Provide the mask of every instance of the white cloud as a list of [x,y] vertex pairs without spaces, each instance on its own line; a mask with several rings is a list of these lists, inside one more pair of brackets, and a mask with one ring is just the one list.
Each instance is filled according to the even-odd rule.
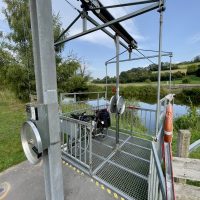
[[188,39],[190,40],[188,40],[190,44],[200,43],[200,33],[197,33],[195,34]]

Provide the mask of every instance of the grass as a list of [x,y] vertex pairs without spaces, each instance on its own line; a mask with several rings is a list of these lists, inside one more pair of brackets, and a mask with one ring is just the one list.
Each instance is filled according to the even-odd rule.
[[21,162],[21,161],[25,160],[25,157],[22,149],[20,137],[20,129],[22,125],[22,124],[25,120],[24,104],[17,100],[15,96],[10,92],[6,90],[0,90],[0,144],[0,172],[12,166]]

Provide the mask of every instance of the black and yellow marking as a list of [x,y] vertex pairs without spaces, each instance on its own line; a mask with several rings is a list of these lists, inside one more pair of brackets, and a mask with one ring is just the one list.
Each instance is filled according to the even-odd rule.
[[[112,195],[114,199],[122,200],[126,200],[125,199],[115,192],[111,191],[108,187],[107,189],[103,184],[101,184],[97,181],[91,178],[91,182],[93,183],[102,190],[106,191],[109,195]],[[83,176],[85,175],[85,174],[75,167],[68,163],[64,161],[63,160],[63,164],[79,174]]]

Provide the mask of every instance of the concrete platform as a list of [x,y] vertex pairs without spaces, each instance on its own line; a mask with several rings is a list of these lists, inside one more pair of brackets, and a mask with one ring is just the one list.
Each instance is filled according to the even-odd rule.
[[[45,200],[45,191],[44,184],[42,163],[35,166],[30,165],[27,161],[22,163],[7,170],[0,174],[0,184],[6,182],[10,185],[10,189],[7,195],[2,199],[5,200]],[[92,182],[91,178],[84,174],[65,165],[63,165],[64,187],[65,196],[65,200],[114,200],[113,193],[109,190],[108,190],[101,185],[95,182]]]

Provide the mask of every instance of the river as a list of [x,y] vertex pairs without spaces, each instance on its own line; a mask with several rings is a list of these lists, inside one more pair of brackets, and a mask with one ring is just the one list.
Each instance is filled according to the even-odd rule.
[[[189,108],[189,107],[185,105],[181,105],[175,104],[173,105],[174,111],[174,116],[175,118],[183,115],[186,114]],[[138,102],[138,103],[141,108],[145,108],[152,109],[156,110],[156,104],[151,104],[143,102]]]

